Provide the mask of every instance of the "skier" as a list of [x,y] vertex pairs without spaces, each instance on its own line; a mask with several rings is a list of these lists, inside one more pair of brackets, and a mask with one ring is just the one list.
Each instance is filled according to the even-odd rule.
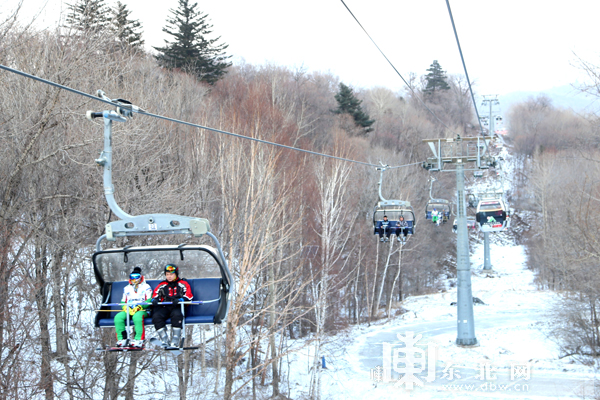
[[[177,266],[173,264],[167,264],[164,269],[166,279],[157,285],[152,296],[153,313],[152,320],[157,334],[161,341],[164,348],[169,347],[168,333],[166,327],[166,320],[171,317],[172,333],[172,337],[170,343],[170,347],[180,347],[180,342],[183,317],[182,308],[179,303],[183,301],[192,301],[193,295],[189,284],[186,280],[179,278],[179,270]],[[158,302],[170,302],[173,304],[159,305]]]
[[125,326],[128,312],[134,325],[135,333],[135,337],[129,344],[131,347],[142,348],[145,338],[144,319],[147,314],[145,309],[149,307],[152,295],[152,290],[149,284],[145,280],[140,267],[135,267],[129,277],[129,283],[124,289],[121,301],[123,305],[123,311],[116,314],[114,318],[114,322],[117,339],[117,347],[127,347],[129,341]]
[[436,208],[435,207],[431,214],[433,224],[439,225],[438,222],[439,216],[438,212]]
[[[383,242],[384,240],[387,242],[390,234],[389,231],[390,225],[389,227],[390,222],[388,221],[388,217],[384,214],[383,220],[379,229],[379,231],[380,241]],[[385,239],[384,238],[384,233],[385,235]]]
[[436,225],[439,226],[443,223],[444,219],[444,214],[442,210],[441,210],[437,212],[438,217],[437,218]]
[[408,229],[408,223],[405,221],[403,216],[399,216],[399,220],[396,224],[396,230],[397,240],[405,242],[406,240],[407,233]]

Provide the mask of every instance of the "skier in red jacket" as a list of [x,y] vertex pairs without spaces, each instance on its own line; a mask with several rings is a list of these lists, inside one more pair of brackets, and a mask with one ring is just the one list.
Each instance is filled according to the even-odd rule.
[[[186,280],[179,278],[179,270],[177,266],[173,264],[167,264],[164,269],[165,273],[165,280],[157,285],[153,293],[152,305],[153,303],[152,321],[158,336],[163,343],[163,347],[169,347],[169,341],[166,326],[166,320],[171,317],[172,333],[172,337],[170,343],[170,347],[180,347],[181,332],[183,319],[182,308],[180,302],[193,300],[193,295],[189,284]],[[172,302],[172,304],[163,305],[159,305],[158,302]]]

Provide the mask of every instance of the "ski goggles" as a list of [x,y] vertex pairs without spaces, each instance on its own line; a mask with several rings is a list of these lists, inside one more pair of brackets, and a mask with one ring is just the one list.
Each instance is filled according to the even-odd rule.
[[172,272],[170,273],[176,272],[177,269],[178,268],[173,265],[170,265],[170,264],[165,267],[165,272]]
[[141,274],[139,273],[131,273],[129,276],[130,279],[133,280],[137,280],[141,278]]

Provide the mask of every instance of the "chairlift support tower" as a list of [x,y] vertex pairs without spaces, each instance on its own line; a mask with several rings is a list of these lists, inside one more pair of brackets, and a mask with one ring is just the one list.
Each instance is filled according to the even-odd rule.
[[500,105],[500,103],[498,99],[498,95],[497,94],[495,95],[483,95],[484,99],[482,101],[481,105],[484,106],[489,105],[489,118],[488,122],[489,126],[489,135],[493,137],[495,130],[495,118],[493,118],[493,106],[496,105]]
[[[433,154],[422,166],[431,171],[455,171],[457,184],[457,296],[457,335],[456,344],[460,346],[475,346],[478,342],[475,335],[470,263],[468,230],[466,220],[466,208],[464,178],[465,164],[475,162],[477,169],[486,169],[493,164],[493,158],[486,154],[491,137],[468,137],[462,138],[458,135],[456,138],[434,139],[426,139],[422,141],[428,144]],[[444,169],[445,163],[454,165],[455,169]]]

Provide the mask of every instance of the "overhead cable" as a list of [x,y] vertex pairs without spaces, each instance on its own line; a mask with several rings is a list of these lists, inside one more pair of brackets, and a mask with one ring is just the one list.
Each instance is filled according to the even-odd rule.
[[[107,100],[51,81],[0,64],[0,69],[20,75],[70,92],[76,94],[117,107],[130,110],[133,112],[155,118],[219,133],[264,144],[268,144],[274,146],[327,158],[373,167],[379,167],[379,165],[317,152],[294,147],[278,143],[247,136],[188,122],[148,112],[133,106],[114,101]],[[417,164],[421,164],[421,162],[403,165],[392,167],[399,168]]]
[[[449,2],[449,0],[446,0],[446,2],[453,29],[461,59],[463,67],[469,88],[475,110],[479,124],[480,128],[480,132],[483,133],[483,129],[476,104],[471,84],[467,70],[463,55],[458,36],[451,9]],[[491,125],[491,120],[490,123]]]
[[434,117],[445,127],[452,132],[452,129],[447,126],[426,104],[417,94],[415,90],[412,87],[399,72],[394,65],[380,48],[374,40],[346,4],[343,0],[341,0],[342,3],[360,27],[365,33],[378,50],[402,80],[415,97],[431,114]]

